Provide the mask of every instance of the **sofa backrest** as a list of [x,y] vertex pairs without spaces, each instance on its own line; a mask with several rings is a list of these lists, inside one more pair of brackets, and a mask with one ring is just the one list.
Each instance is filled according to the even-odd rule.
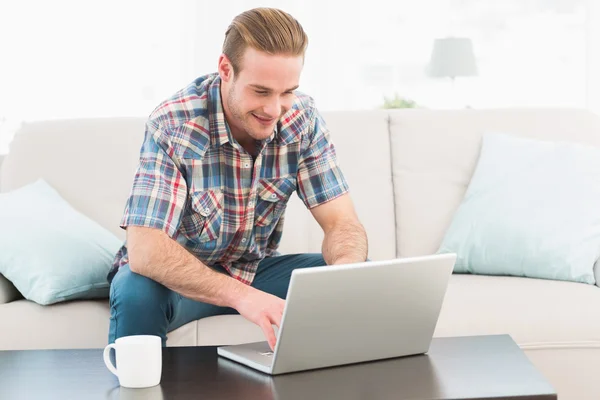
[[392,149],[398,256],[412,256],[432,254],[437,251],[454,213],[462,200],[473,173],[479,156],[482,134],[486,132],[497,132],[545,140],[571,141],[600,147],[600,117],[588,111],[573,109],[559,109],[425,110],[398,110],[390,113],[390,126]]
[[[587,111],[568,109],[432,110],[410,109],[411,110],[323,112],[324,117],[337,149],[339,160],[350,187],[357,211],[369,237],[370,258],[375,260],[435,253],[456,209],[462,200],[478,159],[482,133],[487,131],[502,132],[542,139],[575,141],[600,147],[600,117]],[[43,177],[73,206],[123,239],[125,233],[118,227],[136,169],[144,130],[145,118],[112,118],[37,122],[24,125],[15,137],[0,171],[0,191],[7,192]],[[284,253],[321,251],[322,231],[295,195],[288,206],[281,249]]]
[[[0,174],[0,191],[6,192],[43,178],[51,185],[75,208],[99,223],[123,240],[125,235],[119,224],[136,169],[144,131],[145,118],[115,118],[48,121],[25,124],[15,137]],[[338,157],[350,186],[357,211],[370,239],[370,257],[374,259],[394,258],[396,251],[394,209],[387,113],[379,110],[358,113],[336,112],[323,114],[338,150]],[[320,252],[323,235],[321,229],[298,198],[294,196],[289,204],[281,247],[281,252]]]
[[33,182],[39,178],[43,178],[51,185],[76,209],[96,221],[119,237],[124,239],[124,232],[118,227],[134,176],[144,132],[145,119],[136,118],[115,118],[111,119],[91,119],[46,121],[24,124],[12,141],[9,153],[3,163],[0,178],[0,188],[3,193]]

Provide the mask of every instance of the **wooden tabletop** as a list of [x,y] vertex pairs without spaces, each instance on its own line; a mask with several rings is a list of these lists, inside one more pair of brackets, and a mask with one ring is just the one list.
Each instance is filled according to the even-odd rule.
[[161,385],[147,389],[132,389],[120,388],[117,378],[106,369],[102,357],[102,349],[0,351],[0,398],[13,399],[201,399],[345,399],[397,399],[426,400],[462,399],[549,400],[558,398],[553,389],[508,335],[435,338],[428,354],[276,376],[272,377],[218,356],[215,347],[172,347],[163,349],[163,369]]

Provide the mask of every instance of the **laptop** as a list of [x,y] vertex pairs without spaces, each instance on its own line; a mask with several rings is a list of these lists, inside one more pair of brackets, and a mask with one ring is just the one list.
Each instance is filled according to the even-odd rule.
[[218,355],[269,375],[274,375],[428,353],[451,274],[456,260],[455,253],[341,265],[317,267],[293,270],[291,277],[281,324],[276,333],[277,341],[275,349],[271,351],[267,341],[217,347]]

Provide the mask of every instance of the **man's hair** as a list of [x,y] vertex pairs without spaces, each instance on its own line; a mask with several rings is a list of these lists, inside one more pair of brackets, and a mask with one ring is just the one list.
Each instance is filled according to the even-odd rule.
[[241,63],[244,52],[248,46],[269,54],[280,54],[294,56],[304,56],[308,42],[308,38],[299,22],[287,13],[275,8],[255,8],[244,12],[235,17],[226,31],[223,46],[223,52],[228,58],[232,64],[235,75],[241,70]]

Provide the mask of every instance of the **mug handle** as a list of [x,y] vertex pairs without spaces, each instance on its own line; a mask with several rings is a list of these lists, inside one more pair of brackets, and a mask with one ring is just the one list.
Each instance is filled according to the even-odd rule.
[[118,377],[118,373],[116,368],[115,367],[112,363],[109,357],[111,348],[115,350],[116,353],[116,346],[113,344],[108,344],[104,349],[103,357],[106,366],[109,370],[113,374]]

